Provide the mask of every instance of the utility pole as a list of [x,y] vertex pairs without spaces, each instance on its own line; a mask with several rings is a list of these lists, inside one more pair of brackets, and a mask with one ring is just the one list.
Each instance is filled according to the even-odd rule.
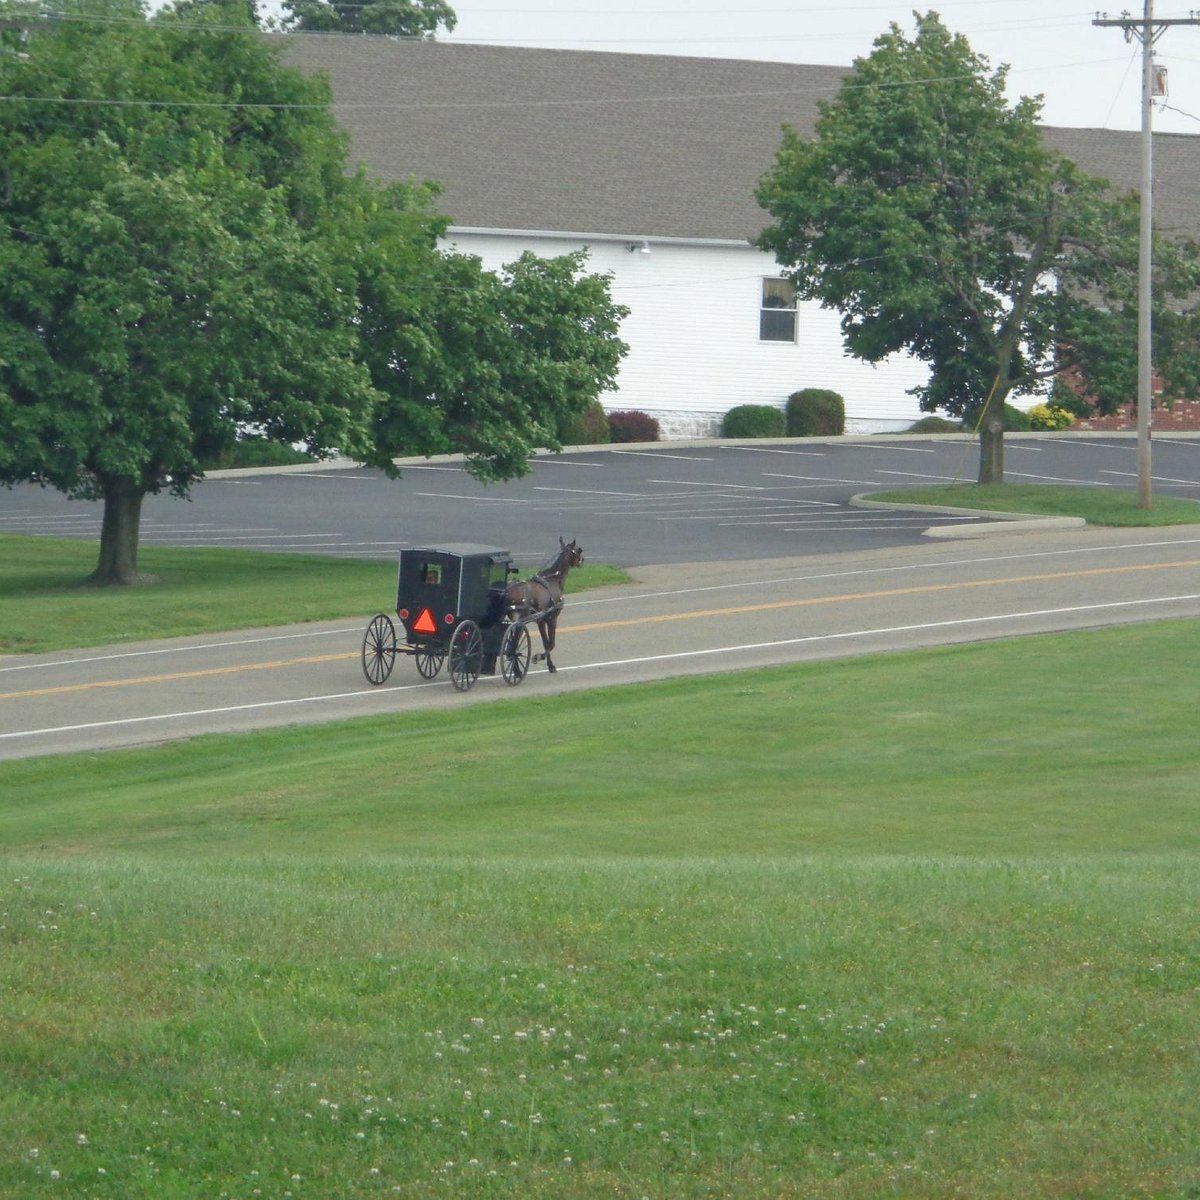
[[1144,14],[1140,21],[1125,12],[1118,19],[1098,14],[1092,25],[1122,28],[1127,42],[1137,37],[1142,47],[1141,165],[1139,253],[1137,443],[1139,507],[1149,509],[1152,505],[1152,484],[1150,435],[1153,373],[1151,300],[1152,296],[1152,222],[1153,218],[1152,123],[1154,90],[1153,45],[1168,27],[1175,25],[1198,25],[1200,20],[1193,11],[1185,18],[1153,19],[1153,0],[1144,0]]

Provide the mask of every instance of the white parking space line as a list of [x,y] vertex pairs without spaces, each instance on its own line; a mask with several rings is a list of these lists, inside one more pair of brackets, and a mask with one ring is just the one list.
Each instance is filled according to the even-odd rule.
[[553,466],[582,467],[602,469],[604,464],[595,462],[554,458],[535,458],[530,459],[531,465],[538,466],[548,465]]
[[[338,537],[337,533],[331,532],[308,534],[290,534],[266,530],[265,534],[233,536],[220,535],[216,536],[203,534],[189,535],[174,535],[171,539],[171,544],[186,548],[190,541],[206,545],[249,542],[258,545],[276,545],[286,542],[309,541],[322,538],[328,539]],[[147,542],[152,543],[156,540],[151,536],[142,539]]]
[[768,490],[761,486],[724,483],[708,481],[694,481],[650,479],[649,483],[678,487],[690,487],[716,489],[724,491],[729,490],[762,491]]
[[[1154,482],[1166,484],[1174,484],[1186,486],[1196,486],[1198,481],[1194,479],[1189,480],[1153,475],[1151,477]],[[1099,473],[1103,475],[1112,475],[1129,478],[1138,478],[1137,472],[1124,472],[1109,470],[1101,470]]]
[[418,492],[414,494],[423,498],[453,499],[488,504],[526,504],[530,502],[526,499],[476,495]]
[[548,492],[590,496],[627,497],[639,499],[643,498],[642,494],[636,493],[608,491],[571,488],[558,488],[543,486],[534,486],[532,490],[542,492]]
[[964,478],[958,475],[951,476],[947,475],[924,474],[911,471],[900,471],[880,469],[877,474],[892,476],[899,476],[907,478],[914,478],[956,482]]
[[817,476],[799,475],[776,472],[763,472],[763,478],[777,478],[804,481],[812,481],[805,486],[826,486],[842,484],[848,484],[856,486],[873,486],[879,481],[875,480],[867,480],[832,478]]
[[81,513],[79,514],[55,515],[28,515],[8,514],[0,518],[7,522],[54,523],[58,524],[81,523],[93,523],[99,520],[98,516]]
[[1101,481],[1085,480],[1073,478],[1044,475],[1011,471],[1006,471],[1006,476],[1045,481],[1077,486],[1094,486],[1107,487],[1118,486]]
[[827,457],[826,451],[808,451],[767,447],[745,446],[735,446],[733,447],[720,447],[725,451],[730,451],[816,457]]
[[1046,442],[1061,446],[1065,445],[1080,449],[1099,451],[1115,451],[1123,453],[1131,453],[1133,449],[1133,443],[1129,442],[1118,443],[1086,440],[1079,441],[1072,437],[1053,437],[1042,439]]
[[877,444],[847,443],[839,446],[839,449],[852,450],[866,450],[878,452],[894,452],[898,451],[912,453],[933,454],[937,451],[932,448],[920,448],[899,446],[893,443]]
[[332,467],[329,471],[321,472],[311,472],[289,471],[280,473],[281,478],[290,479],[295,478],[318,479],[326,481],[367,481],[378,482],[381,477],[373,475],[359,475],[346,473]]
[[692,462],[706,462],[715,461],[711,456],[688,455],[671,454],[662,452],[618,450],[609,451],[614,455],[649,457],[659,459],[673,459]]
[[[656,521],[709,521],[730,515],[732,509],[709,510],[705,513],[657,515]],[[794,509],[786,510],[768,508],[754,509],[746,513],[747,522],[753,518],[765,517],[777,512],[779,520],[795,520],[798,515]],[[841,508],[837,504],[829,502],[819,502],[808,501],[796,503],[823,508]]]

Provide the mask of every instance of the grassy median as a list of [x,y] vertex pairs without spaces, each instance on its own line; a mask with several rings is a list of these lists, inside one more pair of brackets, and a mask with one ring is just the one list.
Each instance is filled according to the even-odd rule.
[[[145,587],[96,589],[82,584],[95,565],[97,545],[84,541],[0,535],[0,653],[35,652],[341,618],[367,619],[371,614],[395,606],[396,562],[343,559],[322,556],[211,549],[142,548],[138,566],[158,581]],[[626,579],[622,572],[606,566],[588,564],[574,572],[568,583],[569,592]]]
[[1200,832],[1193,680],[1200,622],[1173,622],[740,674],[115,752],[0,764],[0,1065],[0,1195],[118,1197],[658,1197],[1187,1197],[1200,1191],[1200,1048],[1194,1034],[1200,994]]
[[1137,494],[1126,490],[1084,486],[1003,484],[983,485],[963,483],[869,493],[868,498],[876,501],[933,506],[948,506],[991,512],[1027,513],[1032,515],[1081,517],[1090,524],[1106,526],[1136,526],[1147,527],[1200,523],[1200,502],[1168,496],[1153,497],[1149,509],[1140,508]]

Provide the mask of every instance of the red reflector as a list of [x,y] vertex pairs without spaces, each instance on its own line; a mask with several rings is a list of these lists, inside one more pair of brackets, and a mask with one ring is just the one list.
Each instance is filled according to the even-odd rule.
[[400,608],[397,614],[402,621],[407,621],[410,614],[408,608]]
[[437,627],[430,611],[427,607],[420,614],[412,628],[416,632],[433,633],[437,632]]

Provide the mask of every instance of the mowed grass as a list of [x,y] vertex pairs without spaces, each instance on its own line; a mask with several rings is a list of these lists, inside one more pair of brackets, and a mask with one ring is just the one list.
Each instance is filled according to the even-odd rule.
[[1200,1195],[1200,914],[1200,835],[1193,677],[1200,623],[1178,622],[838,662],[94,755],[0,763],[0,1069],[0,1195],[131,1197],[1003,1197],[1183,1197]]
[[1091,524],[1109,526],[1160,526],[1200,523],[1200,502],[1168,496],[1152,496],[1150,509],[1139,507],[1137,492],[1097,487],[1007,483],[992,485],[962,483],[917,488],[908,488],[869,494],[869,499],[886,502],[957,507],[994,512],[1009,512],[1051,516],[1078,516]]
[[[142,547],[138,567],[158,581],[145,587],[97,589],[82,585],[96,564],[97,544],[83,541],[0,535],[0,653],[35,652],[348,617],[363,617],[395,606],[396,563],[315,556],[224,550]],[[627,580],[623,573],[608,566],[587,564],[567,580],[569,591]]]

